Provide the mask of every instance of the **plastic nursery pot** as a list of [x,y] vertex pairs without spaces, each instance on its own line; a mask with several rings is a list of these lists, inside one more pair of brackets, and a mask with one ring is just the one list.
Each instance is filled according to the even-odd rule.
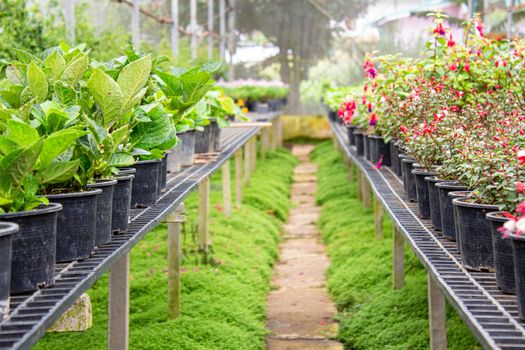
[[11,281],[11,293],[15,294],[34,291],[41,287],[50,286],[54,284],[54,277],[56,250],[57,220],[57,213],[62,210],[61,204],[51,203],[49,205],[40,207],[33,210],[14,213],[8,213],[0,214],[0,220],[7,221],[18,224],[20,230],[12,235]]
[[508,219],[504,216],[502,212],[495,212],[486,214],[486,219],[490,222],[492,235],[492,242],[494,258],[494,264],[497,284],[500,290],[504,293],[511,294],[515,294],[516,289],[514,271],[514,267],[512,243],[510,238],[503,238],[502,234],[499,230]]
[[438,174],[434,171],[428,171],[422,168],[414,168],[411,173],[415,176],[416,193],[418,208],[419,217],[423,219],[431,219],[430,201],[428,187],[425,177],[434,176]]
[[430,217],[433,229],[437,231],[441,231],[442,230],[440,202],[439,191],[435,184],[439,183],[446,182],[446,180],[441,179],[435,176],[424,177],[427,184],[429,201]]
[[397,163],[395,167],[396,169],[396,175],[400,178],[402,178],[402,159],[407,158],[412,158],[403,152],[399,145],[399,140],[397,144],[395,147],[396,147],[397,159]]
[[12,235],[16,233],[19,229],[18,225],[14,223],[4,222],[0,222],[0,321],[4,320],[8,315],[9,311],[11,275],[12,245]]
[[164,156],[161,160],[159,172],[159,178],[158,195],[160,195],[160,192],[166,189],[167,183],[167,175],[168,169],[167,171],[168,163],[168,158],[169,154],[167,151]]
[[446,238],[452,241],[457,241],[456,232],[454,212],[454,207],[452,203],[453,196],[449,196],[450,193],[458,191],[467,191],[468,187],[458,182],[454,181],[445,181],[434,184],[438,191],[441,221],[441,225],[442,235]]
[[363,134],[364,153],[365,160],[366,159],[370,161],[371,157],[370,141],[369,136],[368,134]]
[[127,231],[130,217],[131,199],[133,180],[135,176],[136,168],[124,168],[119,170],[119,172],[116,178],[117,182],[114,189],[113,198],[112,229],[112,234],[120,234]]
[[520,319],[525,321],[525,237],[522,235],[518,236],[514,235],[510,235],[513,253],[514,272],[515,280],[515,291],[517,296],[518,306],[518,315]]
[[110,242],[112,233],[112,222],[114,189],[117,182],[116,178],[111,180],[97,180],[95,183],[86,185],[87,190],[100,189],[102,192],[97,197],[96,217],[95,246],[102,245]]
[[270,107],[268,103],[255,101],[257,102],[254,102],[254,112],[259,113],[267,113],[270,111]]
[[211,130],[211,140],[210,144],[211,148],[210,151],[213,152],[220,152],[221,148],[221,129],[216,121],[212,121],[210,124]]
[[46,197],[52,202],[62,204],[63,210],[58,213],[57,223],[56,246],[56,262],[69,262],[88,258],[94,250],[95,244],[97,217],[97,197],[102,193],[102,189],[94,189],[89,191],[47,195]]
[[358,156],[364,156],[364,135],[363,133],[359,131],[355,131],[354,133],[356,145],[356,152]]
[[160,167],[162,161],[159,159],[154,160],[146,160],[137,162],[134,166],[135,170],[135,177],[133,181],[131,201],[131,208],[145,208],[155,204],[158,196],[158,191]]
[[380,138],[375,135],[368,135],[368,142],[369,152],[370,154],[368,160],[373,163],[377,163],[379,159],[378,138]]
[[417,200],[417,196],[415,180],[415,176],[412,172],[414,165],[417,161],[414,159],[409,157],[407,158],[403,158],[401,163],[402,165],[402,178],[405,192],[410,202],[414,202]]
[[391,143],[385,143],[383,138],[379,136],[373,135],[369,135],[369,141],[371,144],[371,151],[376,154],[371,155],[371,161],[376,164],[382,157],[382,165],[387,166],[391,166],[391,150],[390,152]]
[[460,252],[462,257],[463,265],[468,269],[476,271],[494,271],[494,257],[493,252],[491,226],[489,222],[486,218],[486,214],[490,212],[495,212],[499,210],[498,205],[492,205],[480,204],[471,202],[469,198],[454,198],[453,203],[457,211],[458,228],[457,237],[459,241]]
[[167,172],[172,174],[180,172],[182,165],[182,143],[179,141],[176,146],[175,146],[168,151],[167,168]]
[[191,130],[183,133],[177,134],[180,140],[181,150],[181,166],[189,166],[193,165],[193,161],[195,149],[195,140],[196,130]]
[[211,127],[212,126],[208,125],[204,127],[202,131],[196,131],[195,138],[195,154],[198,154],[209,153],[211,148],[210,146],[211,138]]
[[349,124],[351,125],[347,125],[347,133],[349,145],[354,145],[356,144],[354,132],[357,130],[357,126],[353,125]]

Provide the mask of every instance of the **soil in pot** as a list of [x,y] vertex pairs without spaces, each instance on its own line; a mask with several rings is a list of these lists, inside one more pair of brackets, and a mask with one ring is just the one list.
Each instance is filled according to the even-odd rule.
[[494,259],[492,241],[491,225],[486,218],[486,214],[490,212],[495,212],[499,210],[498,205],[489,205],[473,203],[469,198],[454,198],[453,203],[457,211],[458,228],[457,237],[459,241],[459,246],[463,264],[468,269],[476,271],[494,271]]
[[0,222],[0,321],[4,320],[8,315],[9,311],[10,295],[11,273],[12,247],[12,235],[19,231],[18,224],[6,222]]
[[133,173],[123,174],[120,171],[116,178],[117,182],[114,188],[113,199],[112,218],[111,229],[113,234],[119,234],[127,232],[130,217],[131,199],[132,187],[135,169],[133,169]]
[[488,213],[485,218],[490,222],[491,226],[493,251],[494,257],[494,264],[497,284],[500,290],[504,293],[511,294],[515,294],[516,289],[514,271],[514,267],[512,243],[510,238],[503,238],[502,234],[499,230],[508,219],[500,212],[493,213]]
[[146,160],[137,162],[134,166],[136,170],[135,177],[133,181],[132,191],[131,206],[133,208],[145,208],[155,204],[159,190],[158,188],[159,184],[159,176],[161,160],[157,159],[158,160]]
[[46,196],[51,202],[62,204],[63,210],[58,213],[57,223],[56,246],[56,262],[69,262],[88,258],[94,250],[95,246],[97,215],[97,197],[102,193],[102,189],[94,189],[90,191],[69,193],[50,195]]
[[435,187],[437,188],[439,197],[441,224],[442,235],[449,240],[453,241],[457,240],[455,223],[456,224],[454,213],[454,207],[452,203],[453,196],[449,196],[450,193],[458,191],[467,191],[468,187],[461,184],[461,183],[454,181],[446,181],[444,182],[436,183]]
[[515,288],[518,304],[518,315],[521,320],[525,321],[525,237],[522,235],[520,236],[510,235],[513,252],[513,261],[515,269],[514,271],[515,281]]
[[181,166],[189,166],[193,165],[193,161],[195,149],[195,140],[196,130],[191,130],[183,133],[177,134],[180,140],[181,150]]
[[204,127],[202,131],[196,131],[195,138],[195,151],[194,149],[195,154],[197,154],[210,153],[211,149],[211,138],[212,130],[210,125],[208,125]]
[[429,192],[427,182],[425,179],[426,177],[433,176],[437,175],[437,173],[420,168],[412,169],[412,173],[415,177],[416,193],[418,208],[419,217],[423,219],[430,219],[431,217],[430,203]]
[[90,190],[99,189],[103,192],[97,196],[96,221],[95,246],[103,245],[111,241],[112,229],[113,202],[115,185],[117,184],[117,179],[111,180],[99,180],[92,184],[87,184],[86,189]]
[[34,291],[42,287],[50,286],[54,284],[54,279],[56,248],[57,218],[58,212],[62,210],[61,204],[51,203],[49,205],[40,207],[34,210],[15,213],[10,213],[0,214],[0,220],[12,222],[18,224],[19,228],[18,232],[12,235],[11,284],[11,293],[15,294]]
[[439,183],[446,182],[446,180],[440,179],[436,176],[431,176],[425,178],[427,185],[428,191],[429,205],[431,222],[434,230],[438,231],[442,231],[442,224],[440,204],[439,191],[435,184]]
[[168,152],[167,167],[167,172],[173,174],[180,172],[182,165],[182,145],[180,141],[179,141],[176,146],[175,146]]
[[416,163],[416,160],[412,158],[404,158],[401,163],[402,165],[402,178],[405,192],[410,202],[415,202],[417,199],[417,194],[416,190],[415,175],[411,172],[414,168],[414,164]]
[[357,129],[357,126],[353,125],[347,125],[347,133],[348,137],[349,145],[355,145],[356,141],[355,142],[355,137],[354,133]]
[[356,144],[356,152],[358,156],[364,156],[364,134],[359,131],[355,131],[354,133]]

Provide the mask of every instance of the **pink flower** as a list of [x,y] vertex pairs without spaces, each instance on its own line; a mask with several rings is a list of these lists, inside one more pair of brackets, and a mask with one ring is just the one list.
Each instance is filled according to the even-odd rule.
[[455,72],[456,70],[457,72],[457,66],[455,62],[453,63],[449,66],[449,68],[450,70]]
[[469,62],[466,62],[464,66],[464,69],[467,73],[470,72],[470,66]]
[[440,36],[445,36],[446,31],[445,30],[442,25],[442,23],[439,23],[433,31],[433,33],[438,34]]
[[517,154],[517,158],[520,163],[520,165],[525,165],[525,150],[521,149],[523,150],[519,150]]
[[484,36],[483,29],[483,23],[480,21],[478,21],[476,25],[476,28],[480,36],[482,37]]
[[369,125],[371,126],[375,126],[377,123],[377,117],[376,113],[372,113],[370,118]]
[[516,184],[516,191],[519,193],[525,193],[525,184],[522,184],[524,183],[520,181],[516,181],[515,186]]
[[450,33],[449,39],[447,43],[447,46],[450,47],[454,47],[456,44],[454,40],[453,39],[452,33],[451,35]]
[[373,168],[377,169],[381,169],[384,156],[385,155],[381,155],[378,161],[373,167]]

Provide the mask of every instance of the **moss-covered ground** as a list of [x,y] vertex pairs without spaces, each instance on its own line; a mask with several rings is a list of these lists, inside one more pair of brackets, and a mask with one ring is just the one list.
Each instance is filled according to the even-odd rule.
[[[181,318],[171,321],[167,319],[167,230],[165,225],[161,225],[147,235],[131,252],[130,349],[231,350],[264,350],[266,295],[269,290],[272,267],[277,257],[281,224],[286,218],[290,206],[289,193],[295,158],[284,150],[271,153],[266,161],[259,161],[257,169],[244,193],[244,203],[241,209],[235,209],[232,218],[225,218],[221,210],[222,197],[219,173],[212,178],[210,229],[213,242],[213,266],[199,264],[194,239],[197,205],[197,194],[192,194],[186,201],[187,219],[184,237],[184,251],[185,255],[182,279]],[[34,348],[42,350],[65,350],[69,349],[98,350],[107,348],[107,318],[108,290],[107,275],[104,275],[89,292],[93,306],[93,328],[81,333],[47,334]]]
[[[317,201],[323,206],[319,223],[321,234],[327,244],[331,262],[328,277],[329,290],[338,308],[340,324],[339,338],[345,345],[346,349],[427,349],[429,345],[427,293],[427,276],[425,270],[414,255],[406,247],[405,254],[405,287],[400,290],[392,290],[392,223],[386,219],[384,223],[385,238],[379,241],[374,238],[374,224],[372,211],[364,209],[361,203],[357,198],[356,183],[348,181],[348,170],[343,161],[342,155],[336,151],[331,141],[318,144],[312,158],[319,164]],[[481,349],[462,321],[452,308],[447,306],[447,322],[449,349]]]

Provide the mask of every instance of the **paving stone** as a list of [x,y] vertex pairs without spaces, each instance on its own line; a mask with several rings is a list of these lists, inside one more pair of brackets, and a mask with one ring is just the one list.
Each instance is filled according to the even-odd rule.
[[321,340],[311,339],[280,339],[268,338],[266,344],[266,349],[269,350],[343,350],[343,345],[335,341],[322,339]]
[[316,175],[312,174],[298,174],[293,176],[293,182],[296,183],[315,183],[317,178],[316,179]]
[[321,211],[321,208],[317,206],[313,205],[307,205],[303,204],[290,210],[289,215],[290,218],[298,214],[300,215],[305,214],[313,214],[320,215]]
[[317,225],[312,224],[304,225],[290,225],[286,224],[284,226],[286,234],[290,237],[296,237],[313,236],[317,236],[318,234],[318,230],[316,226]]
[[310,206],[316,204],[316,200],[313,196],[307,195],[292,195],[291,200],[292,204],[295,205],[299,206],[305,204]]
[[301,164],[300,164],[294,168],[294,175],[314,175],[317,173],[318,169],[318,165],[314,163],[303,163]]
[[313,145],[306,144],[302,145],[293,145],[292,148],[292,154],[297,157],[300,157],[309,156],[314,149],[316,147]]
[[292,226],[299,225],[303,225],[314,224],[318,221],[320,214],[315,212],[306,212],[304,213],[294,213],[289,216],[287,224]]
[[317,189],[317,185],[314,183],[294,183],[291,188],[291,192],[292,196],[297,195],[308,195],[315,196]]
[[318,254],[307,255],[305,254],[299,258],[289,259],[280,263],[275,266],[275,275],[271,284],[285,288],[289,287],[294,289],[303,288],[316,288],[323,287],[325,284],[324,279],[326,270],[329,265],[329,261],[326,255]]
[[318,238],[317,237],[313,238],[298,238],[287,240],[282,243],[280,247],[280,261],[287,261],[293,259],[301,258],[302,256],[316,254],[325,254],[326,249],[325,249],[324,245],[320,243]]

